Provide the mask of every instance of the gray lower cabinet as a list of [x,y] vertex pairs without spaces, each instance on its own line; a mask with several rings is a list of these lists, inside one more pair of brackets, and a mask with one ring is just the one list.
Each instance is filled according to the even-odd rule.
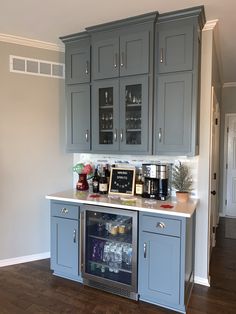
[[82,281],[80,274],[79,256],[80,246],[80,234],[79,211],[79,206],[66,203],[56,202],[52,202],[51,205],[51,268],[55,275],[71,279],[78,281]]
[[149,79],[147,75],[141,76],[134,76],[117,79],[102,80],[94,82],[92,88],[92,110],[93,114],[92,119],[93,130],[92,136],[93,140],[92,147],[92,152],[104,152],[141,153],[151,153],[151,133],[150,129],[152,125],[151,112],[151,103],[149,100]]
[[194,258],[194,252],[195,216],[188,218],[169,217],[164,215],[157,215],[150,213],[140,213],[139,238],[139,253],[138,292],[141,300],[185,313],[186,308],[193,284]]
[[191,147],[192,107],[192,72],[176,72],[178,73],[160,75],[157,80],[157,93],[156,124],[155,135],[156,133],[155,150],[155,154],[161,154],[176,155],[176,153],[186,155],[191,151]]
[[70,152],[86,152],[90,151],[91,141],[90,112],[90,84],[78,84],[74,85],[66,85],[66,97],[67,101],[66,114],[66,127],[67,135],[66,133],[67,151]]

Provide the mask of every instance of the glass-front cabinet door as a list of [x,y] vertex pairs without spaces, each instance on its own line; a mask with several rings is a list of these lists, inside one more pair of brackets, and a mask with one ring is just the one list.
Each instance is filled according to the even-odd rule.
[[117,151],[119,148],[119,140],[118,136],[119,128],[119,92],[118,94],[119,86],[119,81],[115,79],[116,80],[110,80],[104,81],[94,82],[93,86],[92,103],[93,108],[92,113],[93,137],[93,149],[96,151]]
[[120,147],[120,151],[141,152],[148,152],[148,130],[149,126],[148,119],[149,110],[148,87],[148,77],[144,76],[139,77],[125,78],[120,81]]

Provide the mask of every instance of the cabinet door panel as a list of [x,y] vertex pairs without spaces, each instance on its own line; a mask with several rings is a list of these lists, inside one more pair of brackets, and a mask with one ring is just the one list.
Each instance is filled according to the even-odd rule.
[[193,25],[183,25],[179,22],[175,23],[174,22],[167,24],[160,24],[159,26],[158,57],[158,67],[159,73],[175,72],[177,71],[192,70],[193,64]]
[[90,47],[89,40],[84,41],[86,42],[82,41],[78,43],[78,47],[69,47],[71,46],[66,47],[65,61],[66,65],[66,78],[65,80],[66,84],[73,84],[90,82]]
[[132,77],[124,78],[120,79],[120,134],[121,132],[120,141],[120,150],[130,152],[148,152],[149,144],[148,132],[149,122],[149,109],[148,86],[148,77],[144,76],[140,76],[138,77]]
[[149,32],[138,32],[134,34],[126,35],[120,37],[120,76],[140,74],[149,73]]
[[157,114],[156,121],[157,119],[156,136],[156,153],[160,153],[165,154],[165,153],[186,154],[190,152],[191,136],[191,118],[192,88],[192,73],[188,72],[184,73],[179,73],[159,76],[157,90]]
[[66,85],[67,99],[67,150],[70,152],[85,152],[90,150],[90,90],[90,86],[87,84],[83,84],[79,85]]
[[92,116],[93,132],[92,130],[93,141],[92,145],[95,152],[109,151],[113,152],[119,150],[119,79],[115,79],[111,80],[98,81],[93,83],[92,92]]
[[107,78],[118,77],[119,75],[119,39],[117,38],[109,38],[111,39],[106,39],[99,41],[94,42],[92,47],[93,51],[93,79],[102,79]]
[[[180,292],[179,288],[180,272],[180,238],[143,232],[141,233],[139,251],[140,251],[139,266],[139,291],[141,299],[156,303],[170,306],[173,305],[178,305],[180,302]],[[144,253],[144,248],[145,246],[146,253]]]
[[78,246],[79,237],[78,230],[79,232],[78,225],[78,221],[76,220],[65,219],[56,217],[52,217],[51,220],[51,268],[55,271],[62,272],[66,274],[74,275],[78,276],[79,265],[78,264],[79,259]]

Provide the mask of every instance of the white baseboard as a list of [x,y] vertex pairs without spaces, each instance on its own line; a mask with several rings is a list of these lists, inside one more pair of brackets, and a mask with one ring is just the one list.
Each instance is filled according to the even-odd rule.
[[220,214],[219,212],[219,217],[225,217],[225,213],[221,212]]
[[210,279],[202,278],[203,277],[194,276],[194,283],[210,287]]
[[0,260],[0,267],[8,266],[17,264],[29,262],[42,259],[50,258],[50,252],[45,252],[43,253],[30,255],[17,257],[15,258],[6,259]]

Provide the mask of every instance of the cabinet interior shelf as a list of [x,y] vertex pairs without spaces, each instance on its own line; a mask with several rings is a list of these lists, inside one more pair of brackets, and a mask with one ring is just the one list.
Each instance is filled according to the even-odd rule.
[[100,129],[100,132],[104,132],[105,133],[109,132],[113,132],[113,129]]
[[131,103],[126,103],[126,106],[129,107],[140,107],[143,105],[140,103],[133,103],[129,104]]
[[[118,270],[126,273],[132,273],[131,266],[132,265],[126,265],[123,263],[122,262],[122,267]],[[94,264],[100,267],[102,267],[102,266],[106,268],[106,269],[110,267],[109,266],[107,263],[103,262],[99,262],[91,260],[89,260],[90,265],[91,264]]]
[[91,238],[97,239],[105,241],[109,241],[119,243],[128,244],[132,244],[131,234],[119,235],[112,235],[102,236],[91,234],[87,235]]
[[113,105],[103,105],[98,107],[101,109],[105,109],[103,110],[108,109],[112,109],[113,107]]
[[126,132],[141,132],[141,129],[127,129]]

